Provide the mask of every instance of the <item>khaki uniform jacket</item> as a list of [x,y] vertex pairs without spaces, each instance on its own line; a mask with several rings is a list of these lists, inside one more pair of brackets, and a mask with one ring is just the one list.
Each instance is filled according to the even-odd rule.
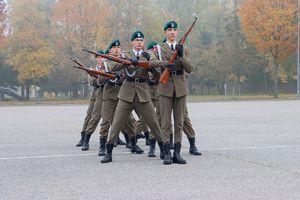
[[[117,100],[118,98],[118,96],[121,86],[118,86],[107,84],[106,83],[103,89],[103,99],[108,99]],[[105,72],[112,72],[112,65],[116,62],[109,60],[105,61],[104,62],[103,68],[105,69]],[[123,83],[123,80],[111,80],[110,82],[110,78],[106,77],[106,81],[109,82],[117,84],[119,83]],[[124,74],[123,70],[117,70],[119,71]],[[115,69],[114,71],[116,71]]]
[[[176,98],[181,97],[187,95],[189,92],[188,88],[186,84],[186,79],[184,75],[181,75],[171,76],[171,72],[167,82],[165,83],[167,84],[159,84],[158,89],[158,94],[163,96],[172,97],[175,90]],[[151,56],[149,63],[151,68],[161,68],[162,73],[164,70],[164,66],[168,64],[169,59],[173,53],[173,52],[167,43],[164,43],[160,44],[162,62],[159,58],[158,51],[157,49]],[[175,66],[175,70],[173,71],[186,71],[187,73],[191,73],[193,69],[193,65],[191,63],[189,58],[189,54],[185,45],[184,48],[183,56],[174,60]]]
[[[147,85],[149,86],[149,90],[150,96],[152,100],[159,100],[159,97],[157,92],[158,86],[159,85]],[[154,75],[150,72],[148,73],[148,77],[147,81],[148,83],[152,83],[156,81],[156,80],[158,81],[160,80],[156,77],[154,77]]]
[[[149,92],[149,88],[147,82],[139,83],[124,81],[118,96],[121,99],[128,102],[133,102],[136,93],[138,97],[138,98],[140,102],[147,102],[151,101],[151,98]],[[112,67],[112,71],[119,71],[120,69],[124,69],[124,74],[125,78],[129,78],[134,79],[138,78],[141,79],[147,79],[148,75],[149,69],[144,68],[132,65],[129,66],[121,63],[115,63]],[[135,54],[134,54],[133,50],[131,50],[122,53],[122,57],[124,56],[129,59],[132,58],[136,58]],[[156,70],[152,70],[155,76],[159,78],[159,72],[156,72]],[[142,56],[141,55],[139,61],[147,61],[147,59]]]

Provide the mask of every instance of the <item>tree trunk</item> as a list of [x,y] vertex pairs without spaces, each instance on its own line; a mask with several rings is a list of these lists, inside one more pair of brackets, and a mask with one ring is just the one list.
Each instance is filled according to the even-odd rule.
[[293,92],[293,79],[291,75],[289,74],[288,73],[287,82],[287,92],[288,94],[292,94]]
[[25,98],[25,86],[23,84],[21,87],[21,93],[22,99],[24,102]]
[[77,98],[78,96],[78,90],[77,86],[76,81],[73,80],[72,83],[73,83],[72,86],[72,96],[73,98]]
[[278,98],[278,65],[275,59],[274,60],[274,98]]
[[29,101],[30,93],[30,84],[28,84],[30,83],[26,84],[26,101]]
[[235,96],[235,88],[236,80],[234,76],[233,86],[233,90],[232,97],[234,100]]
[[210,86],[208,86],[208,94],[206,95],[210,95]]
[[265,95],[267,95],[268,91],[267,81],[266,72],[264,68],[264,81],[265,91]]

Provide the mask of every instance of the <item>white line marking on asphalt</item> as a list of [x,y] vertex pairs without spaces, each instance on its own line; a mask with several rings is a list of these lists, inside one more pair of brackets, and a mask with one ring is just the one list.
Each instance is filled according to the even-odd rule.
[[[76,154],[58,155],[51,155],[37,156],[33,156],[15,157],[8,157],[0,158],[0,162],[2,160],[13,160],[28,159],[47,158],[55,158],[70,157],[89,156],[96,156],[96,153],[91,153],[93,154]],[[224,150],[240,150],[259,149],[265,149],[284,148],[300,148],[299,144],[298,146],[277,146],[259,147],[246,147],[228,148],[224,148],[206,149],[199,149],[197,150],[205,151]],[[130,154],[131,152],[129,151],[127,152],[120,152],[112,153],[116,155],[125,154]],[[181,150],[181,152],[185,152],[190,151],[187,149],[185,150]],[[98,157],[101,158],[103,157]],[[157,152],[159,152],[158,150]]]

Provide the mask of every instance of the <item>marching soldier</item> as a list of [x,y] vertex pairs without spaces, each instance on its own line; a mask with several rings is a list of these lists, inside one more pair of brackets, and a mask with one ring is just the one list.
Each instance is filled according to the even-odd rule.
[[[133,64],[129,66],[121,63],[116,63],[113,65],[112,70],[116,71],[124,68],[125,74],[125,80],[121,89],[118,96],[119,100],[114,117],[113,122],[109,136],[109,140],[107,144],[107,153],[101,161],[103,163],[112,162],[112,154],[113,146],[124,123],[124,119],[125,119],[129,116],[133,109],[137,109],[138,110],[158,142],[162,155],[164,150],[162,150],[163,144],[167,143],[167,139],[162,139],[161,134],[162,134],[159,125],[151,99],[146,81],[148,75],[149,69],[138,67],[137,68],[138,60],[143,61],[147,61],[142,55],[144,43],[144,36],[141,31],[136,31],[131,38],[131,43],[133,48],[129,51],[123,53],[122,56],[131,60]],[[136,141],[132,139],[132,148],[131,150],[136,148]],[[155,69],[152,73],[156,73],[156,77],[159,77],[159,72],[158,74]]]
[[[98,79],[97,79],[93,77],[89,77],[89,82],[94,88],[95,93],[92,95],[95,95],[95,100],[92,111],[90,119],[87,124],[85,129],[85,133],[84,140],[82,147],[82,151],[85,151],[89,149],[89,142],[91,135],[95,130],[101,118],[102,100],[102,92],[104,77],[99,75]],[[103,69],[101,69],[102,65],[101,64],[103,60],[104,59],[99,56],[95,56],[95,59],[97,63],[95,70],[103,71]],[[103,53],[103,51],[98,51],[99,53]]]
[[[122,76],[122,72],[113,72],[118,74],[118,78],[114,80],[108,79],[110,78],[106,78],[106,83],[103,89],[102,115],[102,121],[100,131],[100,146],[98,154],[100,156],[104,156],[106,152],[106,144],[111,123],[112,123],[115,112],[118,102],[118,94],[124,81],[119,78]],[[128,118],[124,118],[125,126],[121,128],[127,143],[131,142],[130,141],[128,135],[129,134],[131,138],[135,137],[135,120],[132,114]],[[114,40],[110,45],[108,49],[110,55],[118,57],[121,52],[120,44],[119,40]],[[114,61],[108,60],[103,62],[105,72],[112,72],[112,66],[114,63]],[[136,153],[141,153],[144,151],[140,149],[136,149]],[[124,142],[117,138],[117,143]]]
[[[85,136],[85,131],[91,118],[91,114],[92,114],[95,103],[97,97],[97,93],[99,88],[99,86],[94,86],[93,91],[92,89],[91,95],[87,112],[87,114],[85,118],[81,134],[81,138],[77,145],[76,146],[78,147],[83,145]],[[90,76],[88,77],[90,85],[92,85],[91,83],[96,79]],[[95,59],[97,62],[98,65],[98,58],[100,63],[102,60],[102,59],[99,55],[99,58],[95,57]],[[94,67],[92,68],[98,70],[98,66]],[[101,51],[100,49],[99,53],[103,53],[102,49]]]
[[[186,102],[186,96],[188,93],[188,89],[186,83],[186,79],[183,72],[191,73],[193,69],[192,65],[189,58],[187,48],[182,45],[177,43],[176,40],[178,33],[177,24],[174,20],[166,24],[164,28],[164,34],[168,41],[157,46],[157,50],[152,55],[149,63],[151,67],[160,68],[160,69],[165,68],[165,70],[169,70],[170,74],[166,84],[159,84],[158,90],[160,106],[161,122],[161,126],[164,140],[168,140],[168,143],[164,146],[165,156],[164,163],[171,164],[170,142],[169,144],[170,135],[169,128],[170,130],[171,115],[173,109],[174,122],[175,128],[174,135],[175,133],[175,141],[173,159],[173,163],[184,164],[187,162],[180,155],[183,128],[184,118],[184,113]],[[178,55],[172,64],[168,64],[169,59],[175,50],[178,50]]]
[[[153,103],[153,104],[155,108],[158,100],[157,91],[156,93],[158,83],[158,79],[154,77],[152,73],[150,71],[147,78],[147,81],[151,98],[151,100]],[[142,131],[144,132],[145,136],[145,143],[146,145],[150,145],[151,140],[150,139],[150,133],[146,124],[143,118],[143,117],[140,116],[139,120],[137,122],[136,129],[136,133],[138,134]],[[151,42],[147,47],[147,52],[145,51],[141,54],[149,61],[151,55],[156,47],[157,43],[155,42]],[[152,140],[155,139],[153,136],[151,138]],[[148,156],[151,157],[155,157],[153,156]],[[154,151],[155,153],[155,148]]]

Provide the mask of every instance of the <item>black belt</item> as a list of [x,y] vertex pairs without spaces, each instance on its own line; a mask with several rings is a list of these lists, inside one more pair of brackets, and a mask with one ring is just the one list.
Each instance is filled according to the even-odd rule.
[[148,85],[158,85],[160,83],[158,82],[148,82]]
[[169,77],[170,76],[175,76],[180,75],[184,75],[184,72],[182,71],[170,71]]
[[101,85],[97,86],[94,86],[94,89],[99,89],[100,87],[103,88],[104,86],[105,85]]
[[146,79],[134,78],[125,78],[125,81],[131,82],[140,83],[146,82]]
[[106,82],[106,84],[117,86],[122,86],[122,82]]

